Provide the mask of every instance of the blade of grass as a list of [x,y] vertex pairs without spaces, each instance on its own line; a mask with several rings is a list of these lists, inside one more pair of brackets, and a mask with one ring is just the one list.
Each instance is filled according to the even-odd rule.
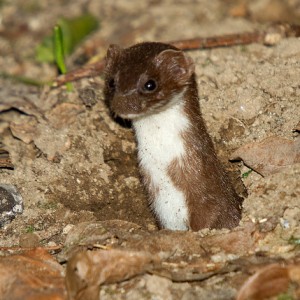
[[[59,70],[62,74],[66,74],[67,71],[65,63],[64,51],[63,36],[62,30],[60,26],[59,25],[55,25],[53,30],[54,46],[54,53],[55,61]],[[73,89],[73,85],[69,82],[67,82],[66,85],[68,91],[72,91]]]
[[250,170],[242,174],[242,178],[244,178],[244,179],[248,177],[253,170],[251,168]]
[[[63,36],[63,42],[64,54],[67,58],[74,50],[88,35],[99,27],[99,22],[97,18],[92,15],[88,14],[84,14],[77,17],[69,19],[63,18],[58,19],[57,23],[61,28]],[[45,37],[37,47],[36,50],[36,60],[39,62],[54,63],[55,61],[53,49],[54,45],[53,46],[54,41],[53,34]]]

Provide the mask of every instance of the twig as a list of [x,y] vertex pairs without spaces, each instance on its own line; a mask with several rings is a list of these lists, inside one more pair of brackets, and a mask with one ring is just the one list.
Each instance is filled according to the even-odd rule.
[[[198,38],[174,41],[169,42],[169,43],[182,50],[211,49],[211,48],[226,47],[237,45],[244,45],[254,43],[262,43],[266,45],[273,45],[278,43],[282,38],[291,37],[300,37],[300,25],[282,24],[272,26],[265,31],[261,32],[245,33],[225,35],[205,38]],[[100,62],[94,63],[60,76],[55,80],[54,86],[59,86],[67,82],[74,81],[84,78],[96,76],[103,72],[105,65],[105,61],[103,58]]]
[[253,33],[246,33],[226,35],[213,37],[203,38],[197,38],[170,42],[169,43],[182,50],[206,49],[221,47],[227,47],[235,45],[242,45],[259,42],[262,42],[264,34],[256,32]]
[[213,37],[205,38],[197,38],[185,40],[175,41],[169,43],[182,50],[204,49],[208,49],[220,47],[227,47],[237,45],[244,45],[254,43],[262,43],[266,45],[272,45],[276,44],[283,38],[294,36],[300,36],[300,26],[296,25],[284,24],[280,24],[269,27],[267,31],[261,32],[246,33],[225,35]]
[[87,65],[82,68],[74,70],[64,75],[59,76],[54,83],[53,86],[60,86],[67,82],[80,80],[80,79],[99,75],[104,69],[105,65],[105,61],[103,58],[101,61],[91,64]]

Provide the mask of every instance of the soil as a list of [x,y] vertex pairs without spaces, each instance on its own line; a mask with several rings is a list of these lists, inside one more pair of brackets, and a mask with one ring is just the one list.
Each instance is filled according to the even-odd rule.
[[[87,11],[94,14],[101,22],[100,28],[87,39],[67,61],[69,71],[78,68],[93,56],[103,57],[109,44],[115,43],[125,47],[141,41],[166,41],[260,30],[265,30],[269,21],[283,20],[292,22],[300,18],[300,6],[298,1],[274,1],[254,0],[249,4],[245,1],[211,1],[207,0],[189,1],[162,0],[158,1],[99,1],[95,0],[55,1],[15,1],[0,1],[1,22],[0,27],[0,62],[2,74],[11,74],[11,78],[0,77],[0,104],[18,101],[23,105],[10,107],[0,112],[0,140],[10,155],[15,169],[0,168],[0,184],[15,184],[24,201],[24,211],[0,230],[0,246],[19,246],[28,232],[34,232],[40,245],[46,246],[63,245],[69,228],[84,221],[122,220],[138,224],[146,231],[157,231],[156,222],[148,207],[146,194],[141,184],[137,165],[135,140],[129,124],[121,120],[117,122],[111,118],[103,99],[103,74],[75,82],[73,92],[67,92],[66,87],[55,88],[31,86],[16,80],[17,76],[24,76],[48,82],[57,76],[57,70],[53,65],[35,62],[35,48],[45,35],[49,34],[59,17],[70,18]],[[253,171],[249,175],[245,175],[250,169],[241,162],[229,162],[230,155],[242,145],[272,136],[278,136],[295,140],[298,134],[294,129],[300,121],[300,38],[284,38],[272,48],[259,44],[187,52],[195,61],[202,113],[220,158],[226,167],[239,194],[246,197],[243,207],[243,223],[249,220],[262,226],[272,219],[272,229],[277,228],[268,243],[264,243],[259,250],[268,250],[279,256],[295,256],[298,249],[282,248],[278,239],[300,238],[299,218],[300,200],[300,163],[288,166],[283,171],[264,177]],[[238,287],[229,285],[227,277],[221,275],[207,279],[206,284],[188,283],[175,283],[165,278],[155,280],[149,274],[133,284],[137,290],[126,287],[128,299],[141,299],[146,296],[138,289],[145,289],[159,299],[196,299],[201,293],[204,299],[232,299]],[[106,287],[101,291],[103,299],[118,299],[109,297],[111,287]],[[122,295],[122,287],[114,288],[114,297]],[[285,219],[291,224],[288,231],[284,231]],[[270,12],[262,17],[261,10]],[[25,126],[34,130],[19,130]],[[157,285],[162,286],[158,292]]]

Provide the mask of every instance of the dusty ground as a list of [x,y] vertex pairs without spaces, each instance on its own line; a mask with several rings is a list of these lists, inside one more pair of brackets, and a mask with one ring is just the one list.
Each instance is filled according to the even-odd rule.
[[[8,108],[0,113],[0,137],[14,164],[14,169],[0,169],[0,183],[15,184],[24,200],[24,213],[0,230],[0,246],[18,246],[25,233],[34,233],[38,238],[37,244],[45,246],[63,245],[69,228],[83,221],[123,220],[138,224],[147,232],[156,229],[155,221],[148,208],[145,194],[139,180],[133,134],[128,126],[122,126],[111,119],[102,97],[103,79],[102,74],[95,78],[85,79],[75,83],[75,92],[67,93],[64,88],[34,87],[13,80],[1,78],[0,105],[19,101],[20,107]],[[250,220],[271,234],[260,243],[255,251],[265,251],[271,256],[290,258],[295,256],[299,248],[287,244],[291,238],[300,239],[300,164],[294,164],[279,172],[263,177],[254,171],[247,177],[241,178],[249,169],[241,163],[229,163],[228,159],[235,150],[245,144],[273,136],[295,140],[299,133],[293,131],[300,119],[300,38],[288,38],[271,47],[256,44],[202,51],[193,51],[188,53],[195,61],[199,87],[202,112],[221,159],[226,165],[240,194],[249,195],[244,202],[243,222]],[[110,42],[127,46],[143,40],[167,41],[188,38],[266,29],[260,22],[280,20],[293,22],[300,18],[300,6],[299,1],[253,1],[249,5],[242,1],[171,1],[166,0],[156,1],[59,1],[54,5],[49,1],[17,1],[1,2],[0,47],[0,58],[1,72],[49,81],[57,75],[54,66],[36,63],[34,59],[35,46],[51,29],[59,16],[71,17],[88,10],[101,20],[101,28],[88,39],[68,60],[69,69],[75,69],[90,56],[97,53],[103,56]],[[168,279],[149,274],[124,286],[105,287],[101,292],[103,299],[139,299],[151,295],[157,299],[200,299],[233,299],[241,283],[232,283],[228,278],[219,274],[200,283],[173,283]],[[96,102],[90,107],[84,105],[88,95]],[[24,132],[23,127],[32,129]]]

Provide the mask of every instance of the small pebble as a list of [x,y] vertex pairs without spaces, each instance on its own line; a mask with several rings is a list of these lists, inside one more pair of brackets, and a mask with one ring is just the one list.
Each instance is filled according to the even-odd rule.
[[18,192],[16,187],[12,185],[6,184],[0,184],[0,228],[8,224],[14,219],[17,214],[22,214],[23,212],[23,201],[22,197]]
[[83,103],[86,107],[91,107],[97,103],[97,96],[94,89],[89,87],[87,87],[85,88],[80,90],[79,92],[79,96]]
[[63,229],[63,234],[68,234],[70,231],[74,226],[73,224],[70,224],[66,225]]

